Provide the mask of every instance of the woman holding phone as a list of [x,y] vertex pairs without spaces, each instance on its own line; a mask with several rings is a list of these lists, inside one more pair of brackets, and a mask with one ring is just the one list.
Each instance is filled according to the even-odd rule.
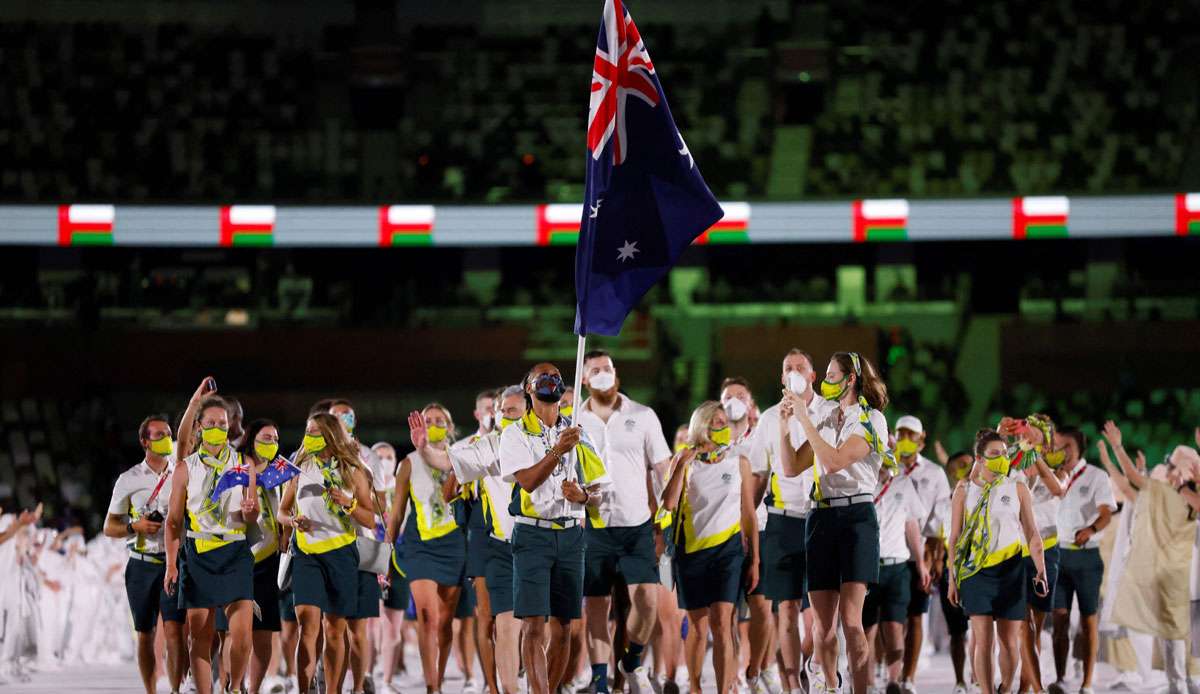
[[974,671],[982,691],[991,692],[995,686],[992,662],[994,646],[998,643],[1000,655],[1000,691],[1011,692],[1018,663],[1022,624],[1026,613],[1026,581],[1022,553],[1027,547],[1037,572],[1033,580],[1036,593],[1043,596],[1048,593],[1042,539],[1035,519],[1033,499],[1027,485],[1009,476],[1011,465],[1005,440],[996,430],[984,429],[977,434],[974,448],[975,468],[970,478],[959,483],[952,496],[952,515],[948,545],[949,599],[952,604],[961,605],[969,617],[974,641],[973,655]]

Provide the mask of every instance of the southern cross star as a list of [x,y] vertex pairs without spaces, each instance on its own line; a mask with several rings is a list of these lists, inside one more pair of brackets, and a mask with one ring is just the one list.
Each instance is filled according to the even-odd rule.
[[626,240],[623,246],[618,249],[618,260],[622,262],[633,259],[635,254],[641,251],[636,246],[636,242],[631,242]]

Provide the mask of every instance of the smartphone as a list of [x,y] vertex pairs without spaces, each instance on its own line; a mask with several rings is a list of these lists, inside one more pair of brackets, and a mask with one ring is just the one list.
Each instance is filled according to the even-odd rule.
[[145,518],[153,522],[162,523],[164,519],[163,515],[159,509],[156,509],[145,515]]
[[217,390],[217,385],[214,377],[207,377],[206,388],[206,392],[213,392]]

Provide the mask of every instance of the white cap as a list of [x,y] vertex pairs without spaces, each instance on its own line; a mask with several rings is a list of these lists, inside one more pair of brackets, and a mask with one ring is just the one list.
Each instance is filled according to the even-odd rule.
[[894,428],[895,430],[906,429],[918,434],[924,434],[923,426],[920,420],[914,416],[910,415],[906,415],[899,418],[896,423]]

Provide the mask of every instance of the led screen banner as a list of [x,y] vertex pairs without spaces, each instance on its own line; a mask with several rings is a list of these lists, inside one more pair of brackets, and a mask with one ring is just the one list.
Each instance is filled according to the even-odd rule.
[[[503,205],[462,205],[392,204],[369,206],[220,205],[204,206],[125,205],[91,201],[85,204],[39,205],[0,205],[0,245],[83,246],[424,247],[525,246],[574,245],[578,236],[583,204]],[[1099,196],[1057,196],[940,200],[912,199],[867,199],[833,202],[764,202],[722,201],[725,216],[696,240],[696,244],[879,243],[936,241],[1167,236],[1200,236],[1200,192],[1171,195]]]

